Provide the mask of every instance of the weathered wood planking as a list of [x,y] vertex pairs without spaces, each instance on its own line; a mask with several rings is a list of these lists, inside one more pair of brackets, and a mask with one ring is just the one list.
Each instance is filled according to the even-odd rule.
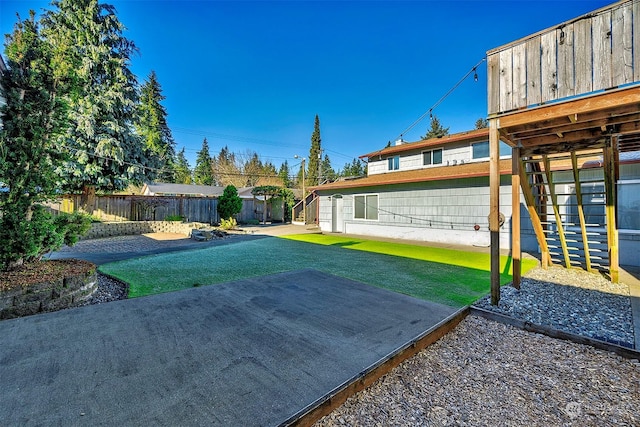
[[632,15],[632,8],[630,4],[612,11],[612,23],[611,27],[612,35],[612,84],[615,86],[621,85],[633,79],[633,74]]
[[522,44],[514,47],[512,60],[513,66],[513,108],[521,108],[527,106],[527,91],[526,68],[526,44]]
[[593,53],[591,47],[592,43],[591,30],[591,20],[582,20],[573,24],[574,34],[574,62],[576,70],[580,70],[580,72],[575,74],[576,86],[575,93],[577,94],[593,92]]
[[489,90],[488,95],[489,114],[494,115],[576,96],[584,95],[633,83],[640,83],[640,3],[629,0],[619,2],[608,7],[491,51],[487,52]]
[[563,98],[575,95],[575,77],[574,54],[574,37],[573,24],[570,24],[563,28],[556,30],[558,42],[557,53],[557,62],[558,60],[557,71],[558,97]]
[[527,87],[527,104],[539,104],[542,99],[542,94],[541,83],[537,77],[540,76],[541,70],[540,58],[541,52],[540,37],[536,37],[526,41],[526,51],[527,57],[525,75],[526,73]]
[[610,13],[605,13],[595,16],[593,19],[592,31],[593,45],[593,90],[599,90],[611,87],[611,36]]
[[509,110],[513,109],[513,75],[512,48],[506,51],[500,52],[499,59],[500,77],[499,82],[500,86],[500,105]]
[[541,53],[542,57],[541,64],[541,77],[542,99],[543,101],[557,98],[557,67],[556,32],[552,31],[546,33],[541,36]]

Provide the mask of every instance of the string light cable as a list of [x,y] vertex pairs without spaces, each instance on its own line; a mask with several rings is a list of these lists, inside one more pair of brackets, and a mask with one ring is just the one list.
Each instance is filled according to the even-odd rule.
[[407,134],[410,131],[418,124],[428,115],[432,118],[433,117],[432,112],[449,96],[473,73],[474,77],[474,81],[478,82],[478,78],[477,71],[478,67],[486,61],[486,58],[483,57],[480,61],[471,68],[457,83],[453,86],[432,106],[399,135],[394,139],[402,139],[403,135]]
[[394,218],[397,217],[408,219],[410,224],[413,224],[413,221],[423,223],[431,228],[443,229],[446,228],[459,230],[463,230],[478,224],[478,222],[473,222],[455,221],[438,219],[425,215],[424,217],[412,215],[403,214],[380,208],[366,203],[367,202],[356,201],[354,197],[354,202],[364,206],[366,210],[375,208],[378,213],[383,213],[393,215]]

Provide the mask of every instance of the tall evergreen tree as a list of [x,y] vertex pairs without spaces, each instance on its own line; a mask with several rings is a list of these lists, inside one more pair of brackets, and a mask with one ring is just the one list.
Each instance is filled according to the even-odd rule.
[[131,182],[138,183],[142,181],[149,170],[145,168],[146,158],[140,139],[133,130],[135,120],[137,97],[136,80],[129,68],[131,56],[137,51],[134,43],[123,36],[124,27],[117,17],[113,6],[101,4],[96,0],[54,0],[51,5],[56,9],[43,15],[43,33],[52,48],[52,59],[57,86],[65,95],[65,99],[68,104],[68,127],[57,145],[68,153],[68,159],[57,170],[61,185],[65,191],[83,190],[83,208],[88,211],[93,211],[96,189],[108,191],[123,189]]
[[194,180],[195,184],[204,185],[214,185],[214,179],[212,161],[210,154],[208,142],[206,138],[204,138],[201,149],[197,154],[196,162],[194,170]]
[[185,154],[185,148],[183,147],[181,151],[177,154],[175,160],[172,162],[174,163],[173,170],[174,174],[172,182],[180,184],[192,184],[192,172],[189,164]]
[[430,121],[430,129],[428,129],[427,134],[421,137],[422,139],[426,139],[439,138],[445,136],[449,134],[449,127],[443,127],[438,118],[433,114]]
[[331,165],[331,162],[329,157],[326,153],[325,155],[321,165],[322,175],[322,180],[325,181],[334,181],[337,177],[337,175],[335,171]]
[[278,176],[282,181],[282,185],[286,188],[290,188],[292,185],[289,166],[287,160],[285,160],[281,165],[278,172]]
[[141,88],[136,127],[137,132],[142,138],[144,144],[151,156],[150,162],[153,161],[153,166],[158,170],[156,178],[163,182],[174,182],[173,160],[175,156],[175,142],[166,120],[167,114],[166,109],[161,103],[165,98],[162,94],[162,89],[156,75],[155,71],[151,71],[150,75]]
[[55,234],[50,233],[52,221],[45,212],[37,207],[36,203],[44,201],[54,193],[55,181],[54,166],[61,160],[59,151],[54,146],[55,135],[62,130],[64,107],[56,95],[52,71],[50,67],[50,47],[42,41],[38,24],[35,20],[35,13],[31,11],[29,20],[17,22],[11,35],[7,35],[6,44],[8,69],[1,74],[1,93],[6,103],[0,110],[4,123],[0,130],[0,181],[6,189],[0,195],[0,269],[10,269],[23,263],[26,259],[40,255],[43,245],[54,244]]
[[306,180],[308,185],[319,185],[319,165],[322,159],[321,158],[322,151],[321,147],[320,124],[318,115],[315,115],[314,130],[311,137],[311,143],[308,161]]

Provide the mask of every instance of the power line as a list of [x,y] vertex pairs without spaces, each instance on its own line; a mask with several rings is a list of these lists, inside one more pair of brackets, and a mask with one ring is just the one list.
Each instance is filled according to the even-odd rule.
[[419,123],[428,115],[432,117],[433,110],[439,106],[450,94],[454,91],[474,72],[474,80],[477,81],[477,69],[487,58],[483,58],[475,65],[451,88],[430,108],[416,120],[406,129],[394,139],[401,139],[404,135],[415,127]]
[[[238,142],[252,143],[279,147],[302,148],[307,148],[307,146],[303,144],[295,144],[278,142],[264,139],[249,137],[234,135],[223,134],[195,129],[184,128],[180,127],[173,127],[171,131],[193,135],[202,136],[212,140],[219,139]],[[355,157],[333,150],[326,149],[324,150],[348,159],[351,159]],[[280,159],[289,159],[285,157],[263,156]],[[185,150],[191,152],[197,152],[197,149],[187,149],[185,146]]]

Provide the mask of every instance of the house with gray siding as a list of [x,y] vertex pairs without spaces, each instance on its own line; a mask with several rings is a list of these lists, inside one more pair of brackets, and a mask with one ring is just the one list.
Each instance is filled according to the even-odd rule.
[[[346,233],[366,236],[403,239],[474,246],[490,246],[490,234],[488,225],[489,205],[489,129],[479,129],[438,138],[413,142],[398,141],[393,145],[361,156],[368,164],[368,176],[342,180],[311,188],[316,196],[318,225],[323,232]],[[511,186],[511,148],[501,142],[500,149],[500,212],[505,221],[501,224],[500,243],[502,249],[510,249],[511,242],[512,191]],[[535,253],[539,249],[523,195],[521,194],[520,210],[521,216],[521,245],[523,250]],[[556,162],[551,170],[558,175],[555,179],[566,198],[565,209],[569,215],[572,208],[570,183],[562,187],[562,175],[572,175],[570,162]],[[640,159],[630,159],[621,169],[621,185],[629,185],[640,178]],[[580,168],[588,168],[599,159],[595,156],[582,158]],[[602,203],[598,204],[598,189],[593,196],[596,201],[593,208],[594,215],[605,207]],[[628,235],[640,236],[640,226],[635,231],[629,230]],[[626,201],[629,205],[640,203],[640,198],[634,202]],[[635,264],[630,258],[626,264]]]

